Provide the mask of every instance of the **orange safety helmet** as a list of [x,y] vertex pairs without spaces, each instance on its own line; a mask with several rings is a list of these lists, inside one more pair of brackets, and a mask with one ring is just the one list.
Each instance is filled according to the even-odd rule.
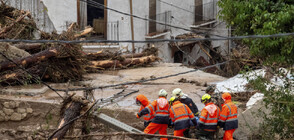
[[230,93],[226,92],[225,91],[222,95],[222,98],[225,102],[227,100],[231,100],[231,96]]

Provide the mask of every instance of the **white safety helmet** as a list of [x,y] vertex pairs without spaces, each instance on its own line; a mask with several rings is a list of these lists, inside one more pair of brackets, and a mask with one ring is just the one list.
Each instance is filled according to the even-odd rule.
[[180,88],[177,88],[172,91],[172,96],[182,96],[184,94]]
[[167,90],[162,89],[160,90],[158,95],[160,96],[158,97],[165,97],[169,94],[165,91]]

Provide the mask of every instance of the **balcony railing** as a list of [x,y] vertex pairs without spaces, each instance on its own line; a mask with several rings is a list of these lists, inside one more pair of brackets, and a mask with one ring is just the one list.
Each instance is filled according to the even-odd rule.
[[[158,22],[163,23],[164,23],[165,25],[162,25],[155,22],[150,21],[146,21],[147,35],[153,33],[162,33],[170,30],[172,28],[169,28],[171,27],[165,24],[170,24],[171,24],[171,11],[166,11],[166,12],[158,14],[154,15],[156,16],[151,16],[150,19],[155,20]],[[146,17],[148,17],[147,15]]]

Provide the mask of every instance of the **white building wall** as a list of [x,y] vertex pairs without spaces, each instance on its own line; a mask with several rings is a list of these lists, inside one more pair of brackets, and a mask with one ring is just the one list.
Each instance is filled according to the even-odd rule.
[[76,22],[77,22],[77,0],[42,0],[47,8],[47,12],[49,16],[49,17],[53,23],[58,33],[60,33],[63,31],[67,30],[67,28],[71,23]]
[[[109,10],[108,11],[108,22],[114,22],[119,21],[119,40],[132,40],[131,23],[131,21],[130,16],[125,15]],[[149,14],[149,1],[147,0],[133,0],[133,14],[137,16],[144,17]],[[134,24],[134,40],[145,40],[146,30],[146,24],[144,20],[133,18]],[[130,14],[130,4],[128,0],[123,1],[121,0],[109,0],[107,4],[108,7],[114,9]],[[128,48],[128,51],[132,52],[132,43],[120,43],[120,47],[123,48]],[[142,51],[142,48],[148,44],[142,43],[137,43],[135,44],[136,52]]]
[[[175,26],[181,27],[183,28],[190,29],[190,25],[192,25],[194,21],[194,14],[193,12],[194,0],[183,0],[185,1],[179,0],[160,0],[173,5],[175,5],[181,8],[183,8],[181,9],[174,7],[170,5],[168,5],[157,0],[157,14],[162,13],[166,11],[171,11],[171,15],[173,16],[171,24]],[[190,31],[185,31],[181,29],[171,28],[171,36],[175,36],[174,37],[181,34],[189,32]],[[186,9],[187,10],[192,12],[188,12],[183,10],[182,9]]]

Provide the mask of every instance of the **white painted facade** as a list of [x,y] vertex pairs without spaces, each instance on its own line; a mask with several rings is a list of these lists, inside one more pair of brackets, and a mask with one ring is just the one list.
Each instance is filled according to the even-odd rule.
[[77,22],[77,0],[42,0],[47,8],[47,12],[52,22],[53,22],[54,26],[58,33],[60,33],[63,31],[67,30],[71,23]]

